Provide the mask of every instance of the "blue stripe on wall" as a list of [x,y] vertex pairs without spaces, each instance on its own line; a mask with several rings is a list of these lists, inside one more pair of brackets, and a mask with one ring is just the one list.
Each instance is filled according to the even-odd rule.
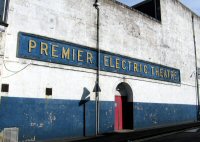
[[[83,103],[77,100],[62,100],[44,99],[22,98],[6,97],[2,97],[0,107],[0,130],[3,130],[3,128],[15,127],[19,127],[19,139],[22,140],[34,139],[39,140],[43,140],[61,138],[80,137],[84,136],[84,128],[85,130],[85,135],[88,136],[95,135],[96,126],[95,123],[96,119],[95,118],[95,101],[90,101]],[[105,120],[101,122],[103,126],[110,124],[110,126],[113,122],[113,107],[109,107],[114,103],[102,102],[102,107],[100,108],[100,112],[109,111],[104,118],[104,113],[101,117]],[[113,132],[113,127],[103,128],[105,132],[112,130]],[[85,124],[84,121],[84,113],[85,115]],[[85,111],[83,110],[85,105]]]
[[[39,140],[43,140],[61,138],[79,137],[84,136],[84,128],[85,130],[85,135],[88,136],[95,135],[95,120],[95,102],[91,101],[85,102],[85,112],[84,109],[84,104],[77,100],[66,100],[40,99],[24,98],[2,97],[0,107],[0,130],[3,130],[3,128],[15,127],[19,127],[19,139],[21,140],[34,139]],[[134,129],[149,128],[155,126],[176,124],[183,122],[192,121],[196,121],[196,105],[180,105],[170,104],[136,103],[132,104],[134,111],[134,125]],[[114,102],[105,101],[101,101],[99,105],[100,107],[100,133],[110,132],[114,131]],[[85,113],[85,119],[84,116],[84,111]]]
[[[0,125],[0,129],[8,127],[19,127],[20,131],[19,132],[19,140],[23,140],[36,138],[36,140],[40,140],[57,138],[68,137],[76,137],[83,136],[83,106],[79,106],[79,101],[63,100],[54,100],[36,99],[18,98],[14,98],[2,97],[1,101],[0,118],[1,122]],[[94,129],[95,125],[94,121],[90,121],[90,128]],[[93,103],[87,102],[86,107],[88,104],[89,108]],[[91,107],[89,113],[96,110],[91,109],[95,107]],[[96,119],[94,118],[90,118],[88,113],[88,119]]]
[[196,105],[189,105],[171,104],[167,104],[147,103],[134,103],[134,127],[135,129],[144,128],[148,128],[156,126],[172,125],[179,124],[185,122],[187,122],[196,121],[197,115]]
[[100,109],[99,124],[99,132],[102,133],[113,132],[114,130],[114,105],[116,103],[112,102],[100,102],[99,105]]
[[86,109],[85,108],[86,112],[86,119],[85,117],[86,125],[85,123],[86,127],[85,125],[86,129],[86,136],[94,136],[96,133],[95,134],[96,130],[96,115],[95,102],[93,101],[89,101],[91,102],[87,102]]

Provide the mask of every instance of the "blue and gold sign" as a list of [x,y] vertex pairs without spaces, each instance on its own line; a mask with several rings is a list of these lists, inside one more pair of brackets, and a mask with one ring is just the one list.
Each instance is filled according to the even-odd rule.
[[[18,52],[17,56],[20,58],[24,58],[48,62],[61,64],[80,67],[92,69],[97,69],[97,50],[79,45],[66,42],[58,40],[48,38],[24,33],[19,33],[19,43]],[[110,72],[129,75],[134,76],[152,79],[170,82],[176,83],[180,83],[180,70],[173,68],[157,64],[128,57],[104,51],[100,51],[100,70]]]

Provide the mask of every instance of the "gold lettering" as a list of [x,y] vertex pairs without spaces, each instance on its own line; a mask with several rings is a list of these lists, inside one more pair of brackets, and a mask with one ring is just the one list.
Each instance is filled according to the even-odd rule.
[[55,49],[59,46],[55,45],[52,45],[52,57],[56,57],[55,58],[59,56],[57,55],[56,54],[57,50]]
[[110,67],[114,68],[116,66],[114,66],[112,61],[112,57],[110,57]]
[[87,53],[87,63],[91,62],[89,63],[92,64],[92,61],[93,57],[92,53],[88,52]]
[[104,56],[104,65],[108,67],[109,66],[108,59],[109,57],[108,56]]
[[160,68],[160,77],[164,78],[163,77],[163,70],[164,69]]
[[140,64],[140,72],[142,72],[142,64]]
[[43,53],[45,53],[46,57],[48,54],[48,44],[43,42],[41,42],[40,52],[42,56]]
[[69,48],[66,50],[63,46],[62,51],[62,58],[65,59],[63,58],[69,59],[70,57],[70,48]]
[[31,50],[35,48],[36,48],[36,44],[37,46],[36,41],[33,40],[29,40],[29,52],[33,51]]
[[175,72],[173,71],[171,71],[171,79],[173,79],[174,81],[175,77]]
[[152,75],[154,75],[154,67],[151,66],[152,71]]
[[147,74],[148,74],[147,65],[144,65],[144,73]]
[[125,67],[126,61],[125,60],[122,60],[122,69],[125,70],[127,68]]
[[176,79],[177,73],[175,70],[174,73],[175,78],[173,79]]
[[156,68],[156,76],[159,76],[159,70],[160,69]]
[[164,78],[168,78],[167,73],[166,69],[165,71],[164,69]]
[[138,72],[138,64],[136,63],[134,63],[134,72]]
[[121,68],[119,67],[119,63],[120,59],[118,58],[116,58],[116,69],[117,69]]
[[168,78],[170,78],[170,70],[167,70]]
[[83,60],[81,59],[83,51],[82,50],[78,50],[78,60],[79,62],[83,62]]
[[75,59],[75,50],[73,49],[72,48],[73,52],[73,62]]
[[129,61],[128,60],[129,68],[129,72],[131,69],[131,63],[133,62]]

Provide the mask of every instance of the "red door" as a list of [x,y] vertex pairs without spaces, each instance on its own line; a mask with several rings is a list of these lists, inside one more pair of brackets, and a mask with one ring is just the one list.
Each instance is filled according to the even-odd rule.
[[122,106],[123,102],[122,96],[115,96],[115,130],[122,130],[123,128],[123,110]]

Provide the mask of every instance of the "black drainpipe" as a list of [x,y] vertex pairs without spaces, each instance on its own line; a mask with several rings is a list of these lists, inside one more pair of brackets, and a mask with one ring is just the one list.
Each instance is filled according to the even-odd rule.
[[193,34],[194,46],[195,60],[196,73],[195,74],[195,84],[196,88],[197,102],[197,121],[199,121],[200,119],[200,114],[199,103],[200,105],[199,98],[199,90],[198,75],[198,71],[197,58],[196,43],[195,31],[194,24],[194,16],[192,13],[192,26]]
[[95,84],[96,88],[96,98],[95,96],[96,104],[96,135],[100,134],[99,133],[99,90],[98,88],[99,84],[99,80],[100,64],[100,55],[99,40],[99,10],[100,12],[99,8],[100,4],[99,4],[98,0],[96,0],[94,6],[96,8],[97,12],[97,43],[96,43],[98,55],[97,53],[97,67],[96,82],[96,86]]
[[157,12],[157,3],[156,5],[157,0],[154,0],[154,5],[155,9],[154,13],[155,11],[155,18],[158,19]]

